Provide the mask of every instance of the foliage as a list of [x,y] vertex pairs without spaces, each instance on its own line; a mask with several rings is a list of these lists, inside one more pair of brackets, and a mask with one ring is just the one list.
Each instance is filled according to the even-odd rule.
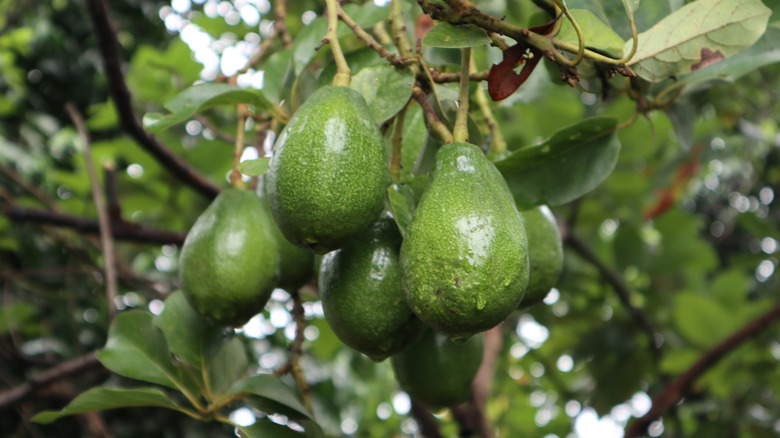
[[[780,179],[780,27],[778,3],[755,0],[638,1],[568,0],[571,21],[556,1],[429,1],[343,1],[338,27],[328,34],[343,49],[353,88],[363,96],[391,157],[387,203],[402,233],[407,232],[439,147],[465,132],[501,171],[519,208],[550,204],[561,226],[565,251],[562,278],[542,303],[513,314],[484,341],[489,378],[474,382],[474,402],[431,414],[409,406],[388,361],[376,363],[343,345],[326,323],[313,281],[297,291],[276,290],[264,311],[238,330],[215,327],[190,308],[179,290],[178,257],[185,234],[220,189],[245,184],[253,187],[265,172],[274,139],[307,97],[343,71],[332,45],[322,43],[328,29],[325,1],[313,0],[176,1],[102,0],[41,2],[0,0],[0,239],[0,273],[4,287],[0,315],[0,430],[4,436],[226,437],[231,436],[434,436],[426,427],[432,420],[442,435],[487,434],[469,422],[469,413],[478,412],[497,436],[619,436],[649,410],[663,408],[663,394],[673,398],[647,430],[653,436],[770,437],[780,430],[778,327],[771,325],[778,300],[777,259],[780,217],[775,201]],[[101,238],[89,166],[95,167],[115,243],[117,296],[107,299],[109,261]],[[472,81],[459,84],[462,48],[470,48]],[[64,105],[70,101],[82,116],[90,136],[88,143]],[[487,90],[498,85],[505,100],[489,102]],[[108,7],[112,25],[101,29],[100,7]]]

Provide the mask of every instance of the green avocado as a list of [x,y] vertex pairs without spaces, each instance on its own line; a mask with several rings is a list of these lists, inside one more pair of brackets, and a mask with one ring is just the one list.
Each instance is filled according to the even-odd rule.
[[318,282],[325,318],[339,339],[347,345],[378,362],[404,349],[422,333],[424,326],[413,314],[407,304],[401,287],[399,255],[401,236],[393,219],[385,216],[356,241],[339,250],[326,254],[322,261]]
[[320,254],[339,248],[368,229],[378,218],[383,209],[386,190],[389,181],[388,164],[381,134],[362,96],[348,87],[326,86],[314,92],[292,117],[277,139],[266,177],[266,191],[274,218],[285,237],[296,245]]
[[220,324],[234,326],[242,325],[253,316],[262,311],[277,283],[279,262],[277,242],[272,233],[273,221],[256,194],[248,191],[233,189],[228,189],[221,192],[210,205],[198,218],[186,237],[180,256],[180,275],[181,287],[191,306],[202,315]]
[[454,343],[444,334],[428,329],[423,334],[420,339],[405,350],[391,358],[392,366],[397,380],[403,390],[416,400],[434,410],[458,405],[467,401],[471,393],[471,385],[483,358],[483,335],[478,335],[461,344]]
[[444,146],[438,152],[431,180],[417,208],[401,249],[402,283],[409,304],[413,312],[428,325],[448,335],[455,341],[461,341],[476,333],[489,329],[503,321],[518,307],[528,283],[529,264],[527,240],[521,217],[515,206],[505,182],[493,164],[487,160],[478,147],[463,142]]
[[[279,262],[279,276],[277,287],[281,288],[288,291],[295,291],[312,279],[314,275],[314,257],[311,252],[294,245],[285,238],[280,230],[273,220],[271,220],[271,228],[273,236],[277,242],[280,261]],[[266,196],[262,196],[262,205],[266,215],[270,218],[272,218],[269,204]]]
[[521,309],[529,307],[542,301],[557,282],[563,267],[563,253],[561,236],[554,216],[547,206],[541,206],[520,212],[523,217],[528,241],[528,250],[530,266],[529,284],[524,298],[520,305]]

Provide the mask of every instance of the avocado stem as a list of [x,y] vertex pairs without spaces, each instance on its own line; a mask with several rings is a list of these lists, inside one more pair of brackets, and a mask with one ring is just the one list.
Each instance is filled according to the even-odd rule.
[[400,183],[401,175],[401,161],[403,138],[403,132],[405,117],[407,110],[411,104],[411,100],[395,117],[395,122],[391,138],[392,146],[390,164],[389,170],[392,182],[396,183]]
[[233,156],[233,166],[230,177],[231,187],[239,189],[243,189],[245,185],[242,179],[242,175],[239,169],[240,159],[243,154],[244,146],[244,137],[247,117],[246,114],[246,106],[238,103],[237,108],[238,117],[237,126]]
[[[500,127],[495,118],[484,90],[480,85],[477,85],[475,92],[475,99],[488,125],[492,139],[490,146],[490,151],[495,153],[505,151],[507,148],[506,142],[500,130]],[[472,58],[471,63],[471,69],[476,71],[476,67]]]
[[337,68],[337,72],[332,83],[335,86],[349,86],[351,81],[351,72],[339,43],[337,34],[338,20],[338,13],[339,7],[336,0],[325,0],[327,8],[328,29],[322,41],[330,45],[335,63]]
[[467,47],[461,49],[462,54],[461,65],[461,72],[458,105],[455,122],[453,129],[453,140],[455,143],[468,142],[468,131],[467,120],[469,105],[469,89],[470,83],[469,76],[470,70],[471,48]]

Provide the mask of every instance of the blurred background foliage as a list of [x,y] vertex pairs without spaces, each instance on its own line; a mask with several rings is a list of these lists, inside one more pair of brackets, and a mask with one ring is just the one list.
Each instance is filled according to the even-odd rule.
[[[564,276],[543,303],[507,320],[486,413],[502,437],[620,437],[627,421],[648,411],[651,399],[706,351],[778,301],[777,257],[780,221],[775,195],[780,189],[780,65],[772,64],[753,71],[733,83],[713,82],[687,89],[668,109],[649,112],[618,133],[623,148],[613,174],[589,195],[554,210],[565,232],[578,238],[628,285],[631,303],[650,321],[656,333],[651,340],[591,260],[566,245]],[[30,207],[91,219],[96,217],[80,141],[63,106],[70,101],[86,116],[97,164],[113,163],[122,218],[145,227],[185,233],[209,201],[176,178],[120,129],[84,1],[0,0],[0,193],[2,206]],[[109,318],[97,237],[64,227],[4,217],[0,217],[0,269],[3,275],[0,320],[0,388],[12,388],[53,365],[100,348],[105,342]],[[118,0],[110,2],[135,110],[140,114],[162,110],[165,101],[191,84],[237,73],[273,30],[274,10],[268,0]],[[325,322],[313,287],[308,286],[305,306],[308,323],[301,364],[310,383],[318,421],[330,435],[411,436],[420,434],[407,398],[397,387],[388,362],[376,364],[340,344]],[[736,349],[696,382],[686,399],[650,427],[650,436],[780,437],[780,329],[773,327]],[[220,424],[201,424],[178,413],[149,408],[125,409],[63,419],[50,426],[30,424],[25,418],[43,409],[57,409],[92,384],[126,380],[94,369],[42,389],[22,403],[0,409],[0,436],[100,436],[107,427],[113,437],[231,437],[231,429]],[[636,110],[621,77],[613,78],[605,99],[597,95],[603,83],[584,74],[581,88],[568,88],[552,82],[542,63],[526,84],[511,98],[494,107],[509,149],[535,144],[565,126],[594,115],[615,115],[623,122]],[[177,288],[177,244],[118,242],[120,292],[116,306],[160,311],[165,296]],[[222,107],[158,134],[158,139],[212,181],[226,188],[235,131],[235,108]],[[274,54],[237,77],[238,86],[261,88],[293,109],[334,69],[325,48],[290,72],[281,43],[274,42]],[[294,331],[289,294],[279,289],[264,312],[242,331],[257,367],[268,370],[284,363]],[[323,13],[320,0],[288,1],[286,21],[295,49],[306,44],[307,25]],[[538,25],[538,9],[531,1],[481,0],[477,6],[518,26]],[[567,6],[590,10],[625,39],[631,36],[619,1],[571,0]],[[681,5],[683,1],[644,1],[636,12],[640,32]],[[360,43],[347,34],[342,39],[354,69],[383,62],[371,52],[360,57]],[[443,69],[457,70],[458,52],[426,48],[426,61]],[[501,59],[498,49],[484,47],[474,52],[479,71]],[[444,436],[455,436],[458,428],[449,411],[437,413]],[[413,1],[403,7],[411,35],[420,10]],[[255,411],[236,409],[235,417],[254,422]],[[274,137],[256,139],[258,149],[268,149]]]

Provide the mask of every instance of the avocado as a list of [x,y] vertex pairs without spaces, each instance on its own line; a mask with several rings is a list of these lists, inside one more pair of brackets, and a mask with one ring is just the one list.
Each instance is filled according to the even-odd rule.
[[435,410],[458,405],[467,401],[471,393],[471,385],[483,358],[483,336],[479,334],[460,344],[453,343],[445,334],[427,328],[419,340],[397,355],[392,356],[391,361],[396,378],[402,388],[414,399]]
[[350,88],[337,86],[325,86],[314,92],[292,117],[277,139],[266,176],[266,191],[274,218],[285,237],[294,244],[320,254],[339,248],[365,231],[377,220],[384,207],[386,189],[389,182],[388,162],[381,134],[362,95]]
[[529,284],[525,296],[520,304],[521,309],[527,308],[542,301],[557,281],[563,267],[563,253],[561,236],[554,216],[548,206],[541,206],[520,212],[523,217],[528,241],[528,249],[530,268]]
[[[271,230],[275,240],[277,241],[279,258],[279,276],[277,287],[281,288],[288,291],[295,291],[312,279],[314,275],[314,256],[311,252],[294,245],[285,238],[275,222],[271,219]],[[267,216],[272,219],[269,203],[266,196],[261,196],[262,206]]]
[[516,309],[523,297],[528,281],[529,266],[527,240],[521,217],[515,206],[505,182],[493,164],[487,160],[479,148],[468,143],[456,143],[444,146],[438,151],[431,179],[416,210],[401,249],[402,284],[408,302],[412,310],[424,323],[448,335],[456,341],[463,341],[475,333],[486,330],[500,323]]
[[198,218],[187,235],[180,256],[180,275],[181,287],[191,306],[202,315],[222,325],[239,326],[263,309],[277,283],[279,262],[277,242],[272,233],[273,221],[256,194],[245,190],[228,189],[221,192]]
[[339,339],[347,345],[378,362],[404,349],[422,333],[424,326],[414,315],[408,306],[401,287],[399,255],[402,237],[392,217],[384,217],[357,240],[338,250],[326,254],[322,261],[318,282],[325,318]]

